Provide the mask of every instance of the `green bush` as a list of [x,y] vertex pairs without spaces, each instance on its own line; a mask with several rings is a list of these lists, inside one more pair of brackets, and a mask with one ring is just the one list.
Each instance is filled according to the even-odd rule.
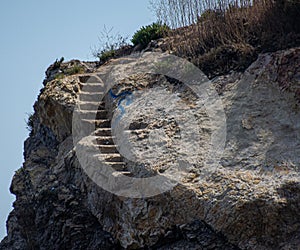
[[98,55],[98,59],[99,58],[101,62],[105,62],[112,58],[114,58],[116,54],[116,49],[112,48],[109,50],[105,50],[101,51]]
[[56,74],[54,78],[57,80],[61,80],[61,79],[65,78],[65,74],[63,73],[59,73],[57,74]]
[[140,45],[143,47],[141,48],[146,48],[150,41],[153,40],[155,40],[164,37],[165,34],[169,31],[169,27],[167,25],[163,25],[159,23],[153,23],[153,24],[145,26],[144,26],[134,34],[131,40],[131,42],[135,45]]
[[67,76],[78,74],[81,74],[85,72],[85,68],[81,65],[75,64],[68,68],[66,65],[60,69],[62,71],[58,73],[57,73],[54,78],[57,80],[59,80],[63,79]]
[[64,73],[68,75],[71,75],[84,73],[84,71],[85,71],[83,66],[75,64],[75,65],[70,68],[67,68]]

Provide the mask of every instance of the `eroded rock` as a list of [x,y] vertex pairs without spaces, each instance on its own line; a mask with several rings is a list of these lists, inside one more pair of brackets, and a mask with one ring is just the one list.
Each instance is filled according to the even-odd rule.
[[[72,136],[72,118],[83,84],[89,84],[84,75],[72,75],[58,80],[49,73],[48,80],[35,105],[35,123],[31,134],[25,145],[25,164],[15,175],[11,187],[11,192],[16,195],[14,209],[7,221],[8,235],[0,244],[0,249],[137,249],[142,248],[163,249],[296,249],[300,244],[300,189],[299,185],[300,147],[300,112],[297,92],[299,87],[298,74],[295,70],[299,65],[284,58],[299,58],[299,48],[263,54],[243,73],[233,73],[215,78],[212,83],[216,88],[225,110],[227,130],[226,145],[220,163],[214,168],[204,174],[206,155],[213,127],[204,109],[197,106],[195,96],[180,85],[176,86],[165,78],[150,77],[146,75],[133,76],[113,88],[115,95],[125,90],[135,91],[160,86],[173,93],[179,92],[179,99],[183,100],[181,113],[190,111],[197,122],[202,143],[197,154],[187,166],[185,175],[174,189],[154,197],[140,198],[118,197],[95,184],[84,171],[77,156]],[[162,175],[177,160],[173,151],[164,151],[156,165],[150,162],[144,166],[122,158],[112,146],[115,141],[106,119],[112,119],[117,112],[119,99],[111,99],[108,94],[104,97],[105,105],[84,101],[81,108],[97,107],[99,127],[94,136],[98,138],[98,144],[86,146],[106,148],[107,159],[133,176]],[[149,107],[145,113],[138,110],[138,106],[130,110],[134,121],[128,122],[131,144],[144,152],[148,152],[149,142],[160,147],[163,139],[165,148],[172,147],[178,139],[179,122],[166,115],[158,118]],[[186,140],[184,153],[193,152],[195,144],[193,140]],[[292,79],[286,91],[282,90],[285,69],[288,79]],[[101,73],[102,66],[88,70]],[[123,105],[125,112],[135,106]],[[157,128],[157,134],[150,133]]]

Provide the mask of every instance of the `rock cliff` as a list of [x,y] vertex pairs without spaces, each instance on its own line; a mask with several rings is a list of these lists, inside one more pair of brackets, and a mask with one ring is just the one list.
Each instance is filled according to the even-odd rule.
[[[226,119],[224,148],[217,163],[211,163],[208,159],[214,143],[211,139],[219,125],[212,121],[206,106],[200,105],[194,92],[181,82],[163,75],[152,75],[144,72],[126,76],[125,72],[130,72],[130,59],[115,59],[101,66],[95,64],[76,61],[51,65],[47,71],[44,86],[34,106],[32,130],[25,143],[23,167],[16,172],[10,190],[16,197],[14,208],[7,221],[7,235],[0,244],[0,249],[208,249],[298,249],[300,242],[300,105],[299,101],[300,81],[300,47],[263,54],[243,73],[234,72],[211,79],[209,86],[216,90]],[[109,181],[110,187],[101,185],[109,176],[101,178],[96,169],[90,170],[95,164],[100,169],[109,166],[115,176],[124,176],[130,180],[145,179],[155,176],[164,176],[175,165],[178,156],[185,165],[184,176],[175,171],[176,184],[167,190],[157,182],[157,195],[144,197],[130,196],[113,181]],[[120,76],[114,86],[104,85],[115,66]],[[172,100],[176,100],[175,106],[179,112],[171,112]],[[123,73],[117,65],[126,65]],[[122,121],[126,122],[126,127],[121,127]],[[184,116],[188,116],[188,121],[183,121]],[[162,105],[167,99],[168,105]],[[188,133],[195,130],[194,135]],[[183,136],[186,129],[187,137]],[[110,190],[116,190],[117,195]]]

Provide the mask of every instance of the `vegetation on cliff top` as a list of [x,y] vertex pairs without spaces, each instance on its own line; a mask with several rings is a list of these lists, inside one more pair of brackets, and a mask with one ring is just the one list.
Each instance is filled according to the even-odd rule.
[[[132,53],[133,46],[128,43],[126,38],[117,33],[112,33],[113,29],[107,29],[104,25],[104,30],[102,31],[99,39],[101,44],[99,49],[94,50],[93,55],[100,60],[101,63],[104,63],[110,59],[115,58]],[[168,26],[158,23],[153,23],[153,24],[141,27],[138,31],[136,31],[131,40],[134,46],[139,46],[139,50],[146,48],[149,43],[154,40],[164,37],[170,30]]]
[[135,48],[128,44],[125,39],[118,35],[113,36],[109,33],[104,34],[104,46],[94,54],[103,63],[111,58],[119,57],[146,48],[151,40],[165,37],[159,47],[164,51],[172,51],[175,55],[186,58],[196,65],[207,75],[211,78],[228,72],[232,70],[245,70],[257,57],[258,53],[278,50],[293,47],[300,44],[300,0],[294,0],[226,0],[222,1],[210,0],[205,1],[187,0],[152,0],[151,5],[157,16],[158,22],[141,28],[134,35],[131,40]]
[[101,63],[103,63],[112,58],[114,58],[120,56],[118,52],[120,50],[128,45],[126,41],[127,41],[127,37],[123,37],[118,33],[114,33],[113,28],[107,28],[105,25],[99,37],[100,47],[95,49],[92,53],[94,57],[98,58],[99,59]]
[[151,41],[152,40],[156,40],[165,36],[170,30],[170,29],[167,25],[158,23],[153,23],[153,24],[141,27],[133,36],[131,40],[131,41],[135,46],[140,45],[142,50],[143,49],[147,47],[147,46]]
[[200,1],[190,0],[167,0],[169,1],[160,0],[152,1],[152,5],[155,10],[160,21],[165,23],[173,28],[168,36],[167,49],[174,51],[176,55],[187,58],[199,67],[205,73],[210,77],[217,75],[223,74],[232,70],[243,70],[249,66],[257,57],[258,53],[283,49],[296,46],[300,44],[300,0],[238,0],[234,1],[228,0],[222,1],[208,0],[200,4]]

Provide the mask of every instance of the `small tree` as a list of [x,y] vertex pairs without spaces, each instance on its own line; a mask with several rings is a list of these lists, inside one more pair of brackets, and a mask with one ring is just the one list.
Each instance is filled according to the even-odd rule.
[[121,36],[119,33],[115,33],[113,32],[113,28],[107,29],[105,25],[103,30],[100,34],[99,40],[100,44],[100,48],[96,49],[92,52],[93,56],[99,58],[101,62],[104,62],[111,58],[114,58],[116,55],[116,51],[122,47],[127,45],[127,39],[129,38]]

